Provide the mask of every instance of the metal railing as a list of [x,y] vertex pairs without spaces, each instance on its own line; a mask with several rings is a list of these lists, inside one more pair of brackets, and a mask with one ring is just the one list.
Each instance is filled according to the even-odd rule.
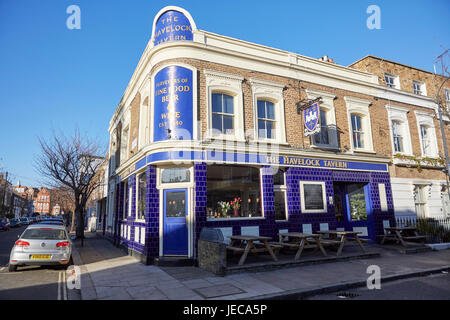
[[441,217],[426,218],[408,217],[396,217],[396,227],[416,227],[419,234],[427,236],[427,242],[450,242],[450,217],[439,216]]

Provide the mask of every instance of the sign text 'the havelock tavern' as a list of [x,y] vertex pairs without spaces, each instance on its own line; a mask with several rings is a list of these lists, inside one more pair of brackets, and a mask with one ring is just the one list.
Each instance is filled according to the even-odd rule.
[[318,167],[337,168],[345,169],[348,167],[348,163],[346,161],[332,160],[311,159],[298,157],[282,156],[281,157],[275,156],[267,156],[266,159],[267,162],[273,164],[280,164],[298,166]]

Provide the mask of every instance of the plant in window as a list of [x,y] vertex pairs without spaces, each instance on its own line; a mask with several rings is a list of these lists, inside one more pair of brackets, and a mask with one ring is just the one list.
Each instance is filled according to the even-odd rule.
[[236,198],[230,202],[230,204],[234,211],[234,216],[237,217],[238,215],[238,211],[241,205],[242,200],[241,200],[240,196],[239,198]]
[[218,204],[221,210],[221,213],[222,217],[226,217],[227,215],[227,213],[231,207],[230,203],[229,202],[221,201],[219,202],[218,203]]

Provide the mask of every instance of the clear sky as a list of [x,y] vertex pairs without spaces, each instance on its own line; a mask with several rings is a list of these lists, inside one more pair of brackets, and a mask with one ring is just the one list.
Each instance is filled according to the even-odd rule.
[[[434,58],[443,52],[443,47],[450,48],[450,0],[388,0],[348,0],[280,1],[250,0],[205,1],[107,0],[0,0],[0,167],[10,172],[14,184],[20,178],[22,185],[40,186],[40,178],[33,170],[33,159],[38,152],[37,136],[47,137],[53,129],[71,133],[76,127],[107,144],[109,137],[107,129],[112,115],[150,38],[153,18],[160,9],[168,5],[177,5],[189,11],[200,29],[313,57],[328,55],[341,65],[347,65],[369,54],[378,56],[432,71]],[[381,10],[381,30],[369,30],[366,26],[367,15],[366,10],[369,5],[378,5]],[[68,30],[66,8],[73,3],[81,8],[81,30]]]

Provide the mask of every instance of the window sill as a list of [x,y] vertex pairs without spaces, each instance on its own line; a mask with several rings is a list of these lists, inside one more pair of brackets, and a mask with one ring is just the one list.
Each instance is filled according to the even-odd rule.
[[313,144],[312,143],[311,148],[320,149],[325,149],[329,150],[340,151],[339,147],[331,145],[323,145],[317,144]]
[[264,217],[241,217],[237,218],[207,218],[206,220],[207,222],[214,221],[233,221],[250,220],[263,220],[266,218]]
[[358,149],[353,149],[352,152],[355,153],[361,153],[372,154],[376,154],[376,152],[372,150]]
[[275,220],[276,223],[286,223],[290,221],[287,220]]

